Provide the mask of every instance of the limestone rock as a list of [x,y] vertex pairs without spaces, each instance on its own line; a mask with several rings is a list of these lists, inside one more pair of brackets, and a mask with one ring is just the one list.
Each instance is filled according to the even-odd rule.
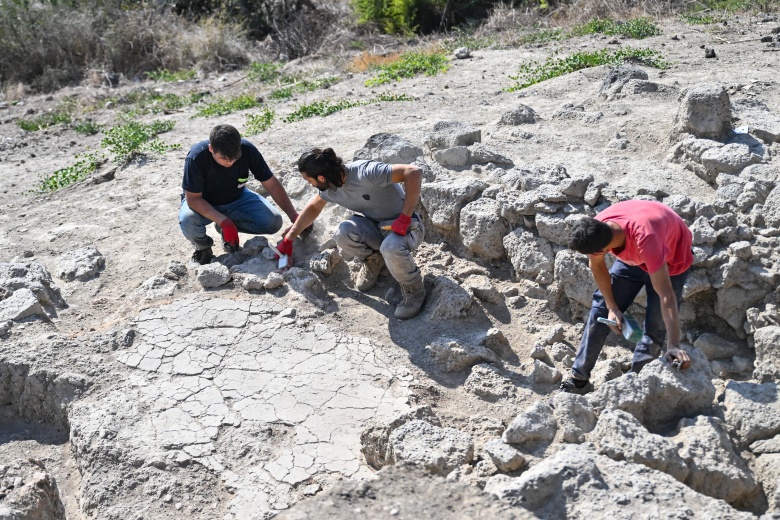
[[582,106],[576,106],[570,103],[567,103],[553,113],[552,118],[567,121],[576,121],[587,124],[596,123],[600,121],[603,116],[603,112],[586,112]]
[[766,496],[770,513],[775,513],[772,516],[766,515],[769,519],[775,520],[780,512],[780,453],[774,453],[770,454],[765,454],[758,457],[755,464],[756,468],[755,476],[760,483]]
[[498,123],[500,125],[515,126],[525,124],[532,124],[538,122],[538,117],[536,113],[532,108],[522,104],[519,104],[518,106],[503,113]]
[[507,255],[514,270],[516,278],[526,278],[531,279],[541,284],[548,284],[552,282],[553,276],[553,268],[555,257],[551,246],[546,240],[536,236],[523,228],[517,228],[504,237],[503,242]]
[[156,275],[143,282],[136,292],[143,295],[145,299],[150,300],[172,297],[179,285],[174,281],[164,276]]
[[268,239],[264,236],[254,236],[245,242],[242,247],[240,252],[242,256],[247,257],[253,257],[261,253],[264,249],[268,247]]
[[556,420],[558,429],[561,433],[561,438],[563,442],[574,443],[581,443],[585,441],[586,434],[592,431],[597,422],[597,416],[585,397],[575,394],[564,392],[557,392],[553,398],[554,416]]
[[708,362],[704,355],[694,348],[689,351],[692,362],[691,367],[684,371],[677,371],[667,363],[657,359],[645,366],[639,374],[629,373],[624,376],[606,383],[587,396],[588,401],[594,407],[619,409],[631,413],[648,429],[655,430],[681,418],[709,412],[715,395],[715,389],[711,381],[711,373]]
[[500,204],[492,199],[481,198],[465,205],[462,209],[460,215],[460,236],[464,246],[477,256],[490,260],[503,258],[505,254],[503,243],[503,237],[508,233],[508,225],[505,220],[500,217]]
[[278,288],[284,285],[285,280],[283,275],[279,273],[273,272],[269,273],[265,280],[264,287],[267,290],[273,290]]
[[386,463],[386,454],[389,438],[393,431],[404,424],[414,420],[422,420],[435,426],[441,426],[440,421],[428,405],[414,408],[410,411],[398,414],[388,421],[384,423],[376,423],[372,424],[363,431],[360,436],[361,444],[361,452],[367,464],[376,469],[382,468]]
[[470,202],[477,199],[488,185],[481,181],[470,179],[461,179],[454,181],[446,181],[423,184],[421,191],[420,202],[425,209],[434,226],[440,230],[453,231],[457,229],[461,208]]
[[731,114],[729,96],[724,87],[718,84],[706,83],[685,88],[681,94],[681,102],[675,118],[675,132],[691,134],[698,138],[721,139],[726,135],[731,128]]
[[737,511],[724,502],[697,493],[668,475],[646,467],[624,461],[614,461],[583,446],[570,445],[515,478],[499,475],[489,478],[485,486],[485,491],[520,508],[533,512],[537,518],[620,518],[630,511],[635,518],[678,518],[684,503],[686,518],[704,520],[715,518],[734,520],[747,520],[755,518],[751,513]]
[[399,136],[386,133],[379,133],[371,136],[363,147],[355,152],[352,160],[374,160],[390,164],[410,164],[423,155],[423,150]]
[[433,151],[433,159],[437,163],[446,168],[461,168],[470,164],[470,155],[469,148],[465,146],[456,146],[454,147]]
[[490,149],[482,143],[476,143],[468,147],[469,153],[470,163],[482,165],[490,163],[504,167],[510,167],[514,165],[511,159]]
[[659,435],[653,434],[647,431],[634,416],[621,410],[607,409],[602,412],[595,427],[588,437],[596,446],[599,452],[606,455],[615,460],[624,460],[646,466],[661,471],[670,475],[680,482],[684,482],[689,472],[688,468],[678,453],[676,447],[672,441]]
[[324,250],[313,256],[310,260],[310,269],[315,272],[319,272],[326,276],[331,276],[333,269],[342,259],[338,249],[336,248]]
[[678,429],[673,439],[679,448],[679,455],[683,457],[690,471],[685,481],[692,489],[711,497],[722,499],[731,504],[755,492],[757,485],[752,473],[744,462],[735,452],[732,444],[720,421],[713,417],[700,416],[690,419],[682,419],[678,425]]
[[11,296],[0,301],[0,322],[13,321],[18,321],[33,316],[40,316],[47,319],[46,313],[33,292],[27,288],[20,288],[14,292]]
[[497,363],[498,359],[493,351],[485,347],[474,345],[462,344],[455,340],[449,338],[441,337],[425,347],[432,357],[435,362],[439,365],[444,372],[454,372],[462,370],[482,362]]
[[567,247],[569,239],[571,226],[581,219],[581,215],[566,215],[562,212],[554,213],[538,213],[535,220],[537,229],[539,236],[555,244]]
[[541,401],[537,401],[513,420],[504,432],[502,436],[503,442],[510,444],[522,444],[540,441],[548,441],[552,440],[556,433],[557,427],[552,408],[546,403]]
[[774,382],[759,384],[748,382],[729,381],[724,392],[722,407],[724,411],[725,420],[740,448],[759,440],[768,439],[780,433],[780,387]]
[[628,65],[622,65],[610,68],[603,80],[599,90],[599,94],[607,99],[611,99],[621,92],[628,81],[633,79],[640,80],[648,80],[648,75],[644,70]]
[[76,279],[80,281],[86,281],[95,277],[105,268],[105,258],[95,247],[83,247],[63,254],[58,261],[58,276],[67,281],[72,281]]
[[462,122],[453,122],[441,121],[434,125],[433,132],[425,137],[425,146],[431,150],[451,148],[455,146],[469,146],[477,142],[481,142],[481,130]]
[[555,257],[554,266],[554,278],[558,286],[562,288],[563,292],[567,298],[580,304],[586,307],[590,307],[593,293],[596,289],[591,272],[587,264],[587,256],[567,249],[558,252]]
[[561,373],[556,369],[548,365],[537,359],[533,364],[533,368],[529,376],[530,380],[535,383],[544,385],[549,384],[556,384],[561,381],[562,377]]
[[780,326],[770,326],[757,329],[754,335],[754,344],[756,353],[755,370],[752,376],[760,381],[765,381],[771,379],[775,381],[780,381]]
[[514,395],[515,391],[515,385],[507,378],[503,376],[498,368],[493,365],[487,364],[480,364],[473,366],[469,375],[463,385],[465,390],[486,400],[493,401]]
[[764,221],[767,227],[780,228],[780,184],[777,184],[767,197],[763,205],[762,214]]
[[710,333],[704,333],[694,342],[694,346],[705,354],[706,357],[710,360],[730,358],[739,350],[737,345],[723,338],[716,334]]
[[741,124],[748,126],[750,132],[759,138],[768,143],[780,141],[780,116],[774,113],[761,101],[751,97],[734,100],[732,105],[734,110],[734,115],[739,118]]
[[9,461],[11,465],[0,465],[0,492],[3,496],[0,506],[0,517],[4,520],[65,520],[65,510],[60,498],[56,479],[41,466],[28,460],[19,459],[14,461]]
[[732,143],[719,148],[713,148],[704,152],[701,157],[702,165],[705,169],[708,176],[705,180],[713,182],[719,173],[724,173],[731,174],[738,173],[751,164],[759,163],[763,159],[758,155],[752,153],[749,147],[744,144]]
[[492,439],[485,444],[484,449],[498,469],[502,471],[509,472],[519,469],[525,464],[525,458],[517,449],[505,443],[500,439]]
[[[323,309],[332,309],[334,305],[333,301],[320,280],[315,274],[310,271],[296,267],[292,267],[282,275],[284,280],[291,289],[313,304]],[[268,278],[266,281],[266,288],[269,288]]]
[[462,464],[466,464],[472,461],[474,452],[473,441],[469,435],[451,428],[442,428],[421,420],[414,420],[400,426],[393,431],[389,437],[387,453],[387,464],[394,464],[403,461],[412,463],[423,467],[434,474],[445,476]]
[[498,291],[491,281],[489,277],[481,275],[471,275],[464,281],[463,286],[466,290],[471,292],[479,299],[492,304],[498,304],[503,301],[503,297]]
[[199,266],[197,270],[197,278],[199,283],[205,288],[215,288],[226,284],[232,280],[232,275],[227,267],[219,263],[213,263]]
[[434,278],[434,287],[426,305],[434,319],[457,319],[466,315],[471,307],[473,302],[473,297],[462,287],[454,280],[448,277],[441,275]]
[[49,272],[43,265],[36,263],[23,264],[19,263],[0,263],[0,293],[6,292],[9,294],[21,288],[28,288],[33,292],[40,303],[44,306],[52,306],[56,308],[62,308],[67,306],[60,293],[60,289],[55,286]]

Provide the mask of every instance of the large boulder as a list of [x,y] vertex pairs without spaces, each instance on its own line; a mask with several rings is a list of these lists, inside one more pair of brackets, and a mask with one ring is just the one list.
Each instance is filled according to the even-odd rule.
[[0,263],[0,295],[6,293],[11,294],[18,289],[26,288],[32,291],[41,305],[62,308],[67,306],[58,288],[54,285],[51,275],[43,265],[36,263],[23,264],[19,263]]
[[432,150],[436,150],[450,148],[457,146],[468,146],[481,141],[481,130],[466,123],[454,121],[455,122],[441,121],[434,124],[433,132],[425,137],[425,146]]
[[433,282],[434,287],[429,297],[426,307],[433,319],[440,320],[458,319],[467,315],[473,304],[473,296],[456,281],[444,275],[440,275],[435,278]]
[[767,227],[780,228],[780,184],[777,184],[767,197],[762,208],[762,216]]
[[566,392],[557,392],[553,399],[554,415],[557,423],[558,431],[561,432],[561,441],[573,443],[581,443],[585,441],[585,435],[593,430],[597,422],[597,417],[593,409],[585,397],[579,395]]
[[469,463],[473,460],[474,450],[472,437],[467,434],[451,428],[442,428],[421,420],[414,420],[404,424],[393,431],[389,438],[387,452],[387,464],[394,464],[403,461],[421,466],[434,474],[445,476],[460,465]]
[[576,302],[586,307],[591,307],[592,296],[596,288],[590,269],[587,265],[587,256],[571,250],[561,250],[556,254],[554,262],[554,279],[559,287],[562,288],[564,294],[568,299]]
[[557,426],[555,418],[553,414],[553,409],[545,402],[541,401],[537,401],[513,420],[504,432],[502,436],[503,442],[510,444],[523,444],[544,441],[549,441],[553,439],[557,430]]
[[685,463],[678,453],[676,446],[672,441],[662,436],[650,433],[634,416],[621,410],[607,409],[602,412],[595,427],[588,437],[595,445],[600,453],[606,455],[615,460],[624,460],[646,466],[661,471],[670,475],[680,482],[684,482],[689,470]]
[[771,379],[775,381],[780,381],[780,326],[770,326],[757,329],[754,335],[754,345],[756,353],[755,369],[753,375],[758,381],[763,381]]
[[42,463],[31,457],[27,459],[20,459],[13,461],[8,461],[10,465],[0,465],[0,493],[2,497],[0,504],[0,518],[4,520],[65,520],[65,509],[60,498],[55,478],[44,468]]
[[47,314],[33,292],[27,288],[22,288],[17,290],[10,296],[0,301],[0,322],[5,322],[10,320],[17,321],[34,316],[39,316],[47,319]]
[[710,83],[706,83],[688,87],[682,91],[680,105],[676,114],[674,131],[679,134],[685,133],[690,134],[698,138],[705,138],[719,140],[724,138],[731,129],[731,118],[730,102],[728,93],[722,85]]
[[488,187],[487,183],[472,179],[460,179],[453,181],[444,181],[424,184],[421,189],[420,202],[425,209],[434,227],[441,231],[457,231],[461,208],[470,202],[476,200],[484,190]]
[[736,454],[730,439],[717,418],[705,416],[699,416],[694,418],[682,419],[678,425],[678,429],[673,439],[679,448],[679,454],[685,461],[690,470],[685,481],[691,488],[708,496],[721,499],[732,504],[754,493],[757,486],[752,473],[742,459]]
[[694,343],[695,347],[704,353],[707,358],[711,360],[730,358],[738,351],[738,345],[716,334],[710,333],[704,333],[698,337]]
[[740,99],[734,100],[732,104],[735,116],[739,118],[740,124],[748,126],[751,133],[767,143],[780,141],[780,116],[774,112],[761,101],[751,97],[748,97]]
[[386,133],[379,133],[371,136],[363,147],[355,152],[353,160],[358,160],[362,159],[378,161],[391,164],[410,164],[423,155],[423,150],[399,136]]
[[464,246],[477,256],[490,260],[503,258],[505,254],[503,243],[503,237],[508,233],[508,224],[500,215],[500,204],[492,199],[480,198],[463,207],[460,214],[460,236]]
[[682,418],[708,413],[711,409],[716,390],[711,382],[712,376],[708,361],[702,353],[695,349],[689,349],[692,365],[687,370],[678,371],[662,360],[655,360],[644,367],[640,373],[631,373],[606,383],[587,396],[590,403],[594,408],[606,408],[620,409],[632,414],[649,430],[654,431]]
[[550,284],[553,280],[553,269],[555,257],[551,246],[547,240],[536,236],[528,230],[520,227],[507,234],[502,241],[517,279],[524,278],[533,280],[541,284]]
[[738,443],[737,447],[742,448],[756,441],[770,438],[780,433],[780,386],[774,382],[759,384],[751,382],[729,381],[723,394],[722,406],[726,423],[732,435]]
[[495,353],[491,350],[484,346],[464,344],[450,338],[443,337],[437,339],[425,347],[435,362],[443,372],[456,372],[473,366],[479,363],[497,363],[498,359]]
[[713,182],[719,173],[733,174],[738,173],[751,164],[761,163],[762,157],[752,152],[749,146],[745,144],[735,143],[731,143],[719,148],[712,148],[704,152],[701,157],[702,164],[707,174],[706,181]]
[[775,513],[775,515],[768,517],[773,520],[780,516],[780,485],[780,452],[777,452],[760,455],[757,459],[755,465],[755,474],[762,487],[767,499],[769,512]]
[[722,501],[701,495],[668,475],[644,466],[624,461],[615,461],[582,445],[569,445],[531,468],[518,477],[499,475],[491,477],[485,485],[485,491],[520,508],[533,512],[537,518],[552,519],[577,518],[625,518],[627,514],[632,518],[679,518],[707,520],[713,519],[748,520],[756,518],[751,514],[738,511]]

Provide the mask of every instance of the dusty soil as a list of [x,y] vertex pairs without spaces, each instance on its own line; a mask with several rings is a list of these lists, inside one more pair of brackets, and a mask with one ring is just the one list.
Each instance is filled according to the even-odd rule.
[[[275,104],[278,119],[268,131],[248,138],[255,143],[300,209],[312,192],[301,183],[292,165],[300,150],[308,145],[331,146],[347,160],[376,132],[397,134],[419,146],[437,121],[465,121],[482,129],[482,143],[519,164],[563,164],[571,175],[588,172],[596,179],[635,193],[641,187],[710,202],[715,189],[681,166],[665,162],[680,90],[692,84],[715,81],[727,85],[732,99],[756,97],[780,114],[777,71],[780,66],[780,49],[758,41],[780,22],[744,18],[723,25],[692,27],[669,21],[663,25],[663,34],[640,42],[593,36],[538,47],[474,51],[471,59],[452,60],[449,72],[435,77],[419,77],[372,89],[363,86],[367,74],[355,74],[330,87]],[[88,282],[55,280],[67,304],[50,323],[38,319],[16,324],[0,342],[0,351],[12,348],[17,342],[56,336],[71,339],[126,327],[143,311],[191,295],[249,301],[256,296],[233,284],[205,292],[196,281],[192,266],[170,297],[152,298],[138,287],[154,276],[164,273],[171,260],[187,262],[193,250],[178,229],[177,214],[184,157],[192,144],[206,138],[212,125],[226,123],[245,129],[244,112],[215,118],[196,118],[194,108],[140,119],[175,120],[174,130],[160,136],[164,142],[182,146],[160,157],[137,159],[115,171],[114,180],[96,184],[91,179],[48,195],[33,194],[41,176],[72,163],[75,154],[100,148],[100,135],[85,137],[60,127],[25,133],[15,121],[56,107],[61,100],[73,96],[81,106],[95,105],[99,108],[88,114],[95,122],[112,125],[118,110],[102,108],[107,98],[140,89],[159,89],[179,93],[209,91],[226,97],[244,93],[267,95],[267,88],[249,84],[239,73],[174,84],[126,83],[117,88],[88,85],[67,89],[50,96],[30,96],[0,111],[0,222],[0,258],[7,262],[39,262],[56,274],[58,256],[83,246],[94,246],[106,257],[106,269]],[[491,416],[506,423],[528,403],[549,396],[553,387],[536,388],[525,380],[531,348],[557,325],[563,325],[567,343],[578,345],[580,316],[566,308],[554,308],[541,296],[518,308],[476,301],[472,317],[437,323],[424,314],[403,323],[393,318],[395,283],[386,275],[376,288],[363,295],[352,289],[347,265],[342,263],[323,281],[338,309],[324,313],[286,291],[270,293],[285,306],[296,306],[314,321],[353,336],[369,338],[393,352],[413,373],[412,404],[432,404],[447,425],[468,430],[473,415]],[[657,48],[673,65],[667,71],[645,68],[651,80],[665,87],[657,94],[606,101],[597,95],[607,68],[586,69],[513,93],[506,92],[518,64],[529,60],[541,61],[553,53],[621,46]],[[503,361],[519,387],[517,399],[488,403],[461,389],[466,373],[441,374],[423,348],[441,335],[467,340],[480,337],[493,326],[504,332],[514,352]],[[66,439],[36,431],[37,426],[15,417],[0,428],[0,460],[31,457],[44,460],[58,480],[69,518],[80,518],[77,502],[79,482]],[[416,256],[424,272],[462,273],[472,270],[489,274],[499,291],[525,286],[523,280],[513,280],[507,262],[485,263],[431,236]],[[405,93],[418,100],[370,105],[290,124],[279,120],[296,106],[320,99],[366,99],[380,92]],[[314,233],[295,248],[295,263],[303,267],[327,240],[345,212],[330,206],[318,221]],[[540,122],[521,128],[497,126],[501,114],[520,103],[530,106],[540,115]],[[575,122],[551,118],[567,102],[604,115],[597,123]],[[333,60],[323,58],[289,66],[315,75],[331,73]],[[617,150],[606,146],[618,134],[628,140],[628,148]],[[97,387],[110,388],[112,375],[97,371]],[[480,171],[450,171],[451,177],[481,177]],[[94,350],[73,348],[70,357],[95,356]],[[96,356],[104,364],[117,363],[110,351]],[[715,49],[716,59],[705,59],[703,46]],[[113,168],[106,164],[95,177]]]

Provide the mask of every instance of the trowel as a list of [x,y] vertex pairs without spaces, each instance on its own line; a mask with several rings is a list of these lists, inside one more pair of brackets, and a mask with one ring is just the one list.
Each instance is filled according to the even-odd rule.
[[290,259],[288,255],[283,255],[276,247],[269,243],[268,246],[279,258],[278,261],[278,269],[284,269],[289,267],[290,263]]

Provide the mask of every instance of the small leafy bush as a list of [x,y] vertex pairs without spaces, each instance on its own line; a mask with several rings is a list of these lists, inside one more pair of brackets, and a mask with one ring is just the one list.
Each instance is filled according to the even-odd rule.
[[689,25],[708,25],[722,22],[723,18],[714,16],[708,13],[688,13],[680,16],[681,21]]
[[268,129],[272,125],[276,115],[273,109],[266,107],[263,111],[258,114],[246,114],[246,135],[254,135],[262,132]]
[[252,62],[249,67],[248,80],[263,83],[269,83],[275,80],[281,76],[279,71],[282,66],[280,63],[258,62]]
[[515,83],[506,90],[510,92],[522,89],[549,79],[587,68],[603,65],[609,65],[622,63],[627,59],[636,59],[651,67],[662,69],[668,68],[669,63],[664,60],[660,52],[650,49],[640,49],[627,47],[613,51],[608,49],[592,52],[579,52],[563,58],[550,57],[543,63],[533,62],[521,65],[517,76],[509,76]]
[[220,116],[247,109],[257,107],[260,103],[255,96],[246,94],[233,98],[220,98],[203,106],[196,107],[197,112],[196,116],[205,117]]
[[59,124],[71,124],[71,113],[68,111],[55,110],[57,111],[47,112],[33,118],[17,120],[17,125],[24,130],[29,131],[35,131]]
[[523,35],[520,39],[520,43],[527,44],[540,44],[555,41],[563,40],[569,37],[569,35],[561,29],[539,29],[537,31]]
[[102,126],[91,121],[78,121],[73,126],[73,130],[79,134],[88,135],[95,135],[101,130]]
[[609,19],[594,19],[582,25],[575,26],[571,33],[574,36],[578,36],[596,33],[615,36],[622,36],[637,39],[642,39],[660,34],[660,30],[649,18],[640,17],[622,21],[617,21]]
[[191,69],[185,70],[171,71],[167,69],[158,70],[146,72],[145,74],[148,79],[160,82],[174,82],[182,80],[188,80],[195,77],[195,71]]
[[96,154],[89,152],[76,157],[77,161],[73,165],[57,170],[48,176],[44,177],[38,186],[38,191],[42,193],[49,193],[65,187],[82,180],[98,169],[102,161]]
[[148,124],[131,120],[111,128],[105,132],[105,136],[101,142],[102,146],[107,149],[117,163],[125,163],[137,155],[149,153],[156,154],[162,154],[171,149],[179,148],[179,144],[166,145],[155,136],[159,134],[170,131],[174,126],[175,122],[157,120]]
[[270,98],[279,100],[292,98],[293,93],[304,93],[324,88],[328,88],[339,81],[340,77],[326,77],[313,80],[305,80],[272,91],[269,95]]
[[350,108],[383,102],[402,101],[411,101],[417,98],[403,94],[380,94],[375,98],[365,101],[361,101],[341,100],[336,102],[318,101],[298,107],[289,115],[283,119],[284,122],[290,123],[317,116],[325,117],[339,111]]
[[409,78],[423,74],[428,76],[432,76],[448,71],[447,58],[443,51],[429,52],[410,51],[400,55],[396,61],[383,65],[374,66],[375,76],[365,81],[365,86],[371,87],[393,81],[397,81],[403,78]]

